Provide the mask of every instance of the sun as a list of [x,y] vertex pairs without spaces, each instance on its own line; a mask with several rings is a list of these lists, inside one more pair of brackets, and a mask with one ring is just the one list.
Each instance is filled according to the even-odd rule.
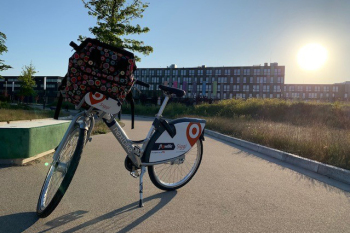
[[308,44],[301,48],[298,53],[297,58],[300,67],[306,70],[316,70],[322,67],[326,61],[328,57],[328,53],[326,49],[321,45],[316,43],[311,43],[313,44]]

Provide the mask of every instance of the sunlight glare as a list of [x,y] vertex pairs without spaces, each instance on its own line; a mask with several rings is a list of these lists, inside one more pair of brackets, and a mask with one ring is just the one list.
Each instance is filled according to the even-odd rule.
[[328,52],[327,51],[323,46],[319,44],[313,43],[314,44],[310,44],[306,45],[299,50],[297,57],[298,62],[301,68],[305,69],[306,70],[316,70],[322,67],[326,61],[328,56]]

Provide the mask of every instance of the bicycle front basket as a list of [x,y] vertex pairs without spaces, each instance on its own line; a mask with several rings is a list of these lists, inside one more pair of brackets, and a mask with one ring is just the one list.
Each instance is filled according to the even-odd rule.
[[90,39],[88,38],[78,46],[73,46],[76,51],[69,59],[69,65],[67,77],[67,82],[65,90],[66,96],[66,100],[76,105],[79,103],[86,93],[91,92],[98,92],[114,99],[124,100],[134,83],[134,78],[133,73],[136,68],[134,54],[128,51],[101,42],[96,39]]

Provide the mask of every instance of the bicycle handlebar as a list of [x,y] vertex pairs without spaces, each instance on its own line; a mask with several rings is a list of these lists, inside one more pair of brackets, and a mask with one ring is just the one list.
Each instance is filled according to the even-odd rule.
[[135,84],[137,84],[143,86],[147,88],[148,88],[151,86],[147,83],[143,82],[139,80],[136,80]]

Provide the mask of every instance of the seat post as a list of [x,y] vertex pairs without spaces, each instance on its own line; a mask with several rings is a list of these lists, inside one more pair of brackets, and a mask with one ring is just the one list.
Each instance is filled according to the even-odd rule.
[[156,118],[159,119],[160,119],[165,108],[169,99],[170,99],[169,95],[166,95],[166,96],[157,114],[156,113]]

